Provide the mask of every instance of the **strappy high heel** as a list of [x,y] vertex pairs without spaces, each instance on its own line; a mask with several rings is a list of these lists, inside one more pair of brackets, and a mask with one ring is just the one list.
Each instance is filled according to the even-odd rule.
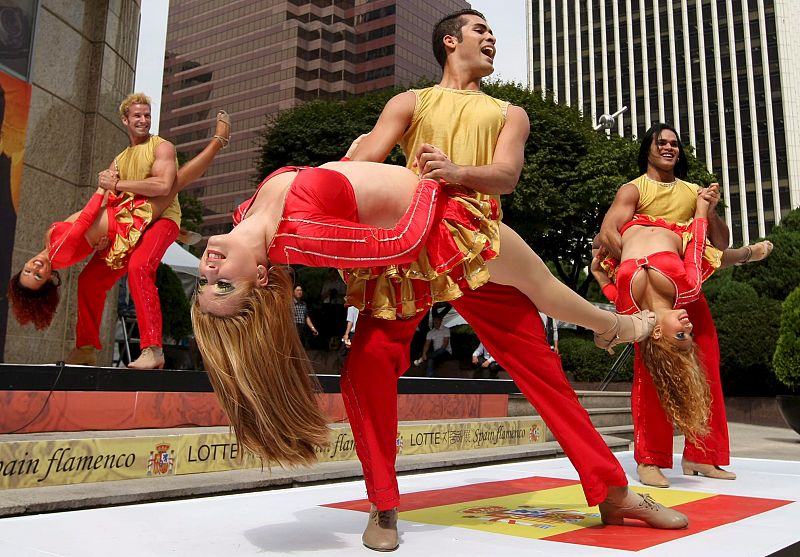
[[[635,314],[627,315],[613,314],[615,321],[614,325],[608,330],[602,333],[594,333],[594,341],[597,346],[613,354],[613,347],[622,343],[639,342],[648,338],[656,323],[656,317],[655,313],[649,310],[643,310]],[[628,320],[631,326],[630,332],[626,334],[621,334],[622,320]]]
[[218,140],[221,144],[223,149],[227,147],[229,143],[230,133],[231,133],[230,116],[223,110],[219,110],[217,114],[217,121],[223,123],[227,125],[228,131],[227,137],[217,134],[214,135],[213,138]]
[[[764,240],[751,245],[744,246],[747,251],[746,255],[739,261],[734,264],[740,266],[747,263],[760,261],[766,259],[771,253],[774,246],[769,240]],[[753,248],[758,247],[758,253],[754,253]]]

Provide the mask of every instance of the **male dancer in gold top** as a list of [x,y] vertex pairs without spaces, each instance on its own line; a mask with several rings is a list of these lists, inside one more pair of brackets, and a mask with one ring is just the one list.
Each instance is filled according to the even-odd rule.
[[[389,100],[373,131],[362,140],[351,159],[382,161],[396,143],[402,143],[410,167],[416,167],[422,177],[441,180],[460,188],[483,208],[489,219],[500,220],[498,194],[513,192],[522,169],[524,148],[530,125],[525,110],[480,93],[480,80],[492,73],[496,39],[481,13],[467,9],[445,18],[434,27],[433,50],[444,71],[440,84],[432,88],[402,93]],[[685,516],[628,490],[625,473],[589,420],[564,375],[559,360],[548,345],[537,307],[521,291],[505,285],[505,277],[492,275],[460,289],[450,303],[465,317],[490,351],[540,413],[578,471],[589,505],[599,505],[604,524],[621,524],[624,517],[641,519],[656,528],[683,528],[688,522]],[[342,392],[362,465],[372,512],[362,539],[367,548],[389,552],[398,546],[397,510],[400,500],[394,467],[397,429],[397,380],[409,367],[409,343],[421,316],[391,321],[363,315],[359,320],[359,332],[342,371]],[[560,283],[542,265],[523,270],[544,294],[566,288]],[[562,314],[573,310],[585,314],[585,308],[559,307],[560,296],[554,294],[539,310]],[[516,235],[503,237],[503,245],[512,253],[523,241]]]

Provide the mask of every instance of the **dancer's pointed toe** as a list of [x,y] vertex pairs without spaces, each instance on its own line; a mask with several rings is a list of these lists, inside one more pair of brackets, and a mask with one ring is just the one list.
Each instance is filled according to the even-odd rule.
[[643,310],[632,315],[626,315],[614,314],[615,321],[613,326],[608,330],[602,333],[595,333],[594,337],[594,341],[597,346],[611,353],[614,346],[623,343],[640,342],[648,338],[656,324],[656,314],[649,310]]
[[223,148],[227,147],[229,143],[231,132],[231,121],[228,113],[220,109],[217,114],[216,118],[217,122],[216,132],[213,138],[218,140]]

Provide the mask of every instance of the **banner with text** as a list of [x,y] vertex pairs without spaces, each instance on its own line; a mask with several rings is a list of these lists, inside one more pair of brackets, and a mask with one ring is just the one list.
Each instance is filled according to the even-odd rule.
[[[19,488],[166,476],[262,467],[259,458],[243,454],[232,434],[226,433],[193,434],[115,438],[98,438],[5,442],[0,444],[0,489]],[[545,426],[541,420],[532,418],[409,425],[400,425],[397,440],[397,455],[410,455],[536,444],[545,441]],[[318,451],[319,462],[357,459],[354,440],[349,426],[334,426],[329,447]]]

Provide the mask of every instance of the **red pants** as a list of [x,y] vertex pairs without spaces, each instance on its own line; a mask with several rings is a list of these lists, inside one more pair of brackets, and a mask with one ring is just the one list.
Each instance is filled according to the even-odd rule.
[[[717,335],[706,299],[702,294],[700,299],[685,307],[694,327],[695,340],[701,352],[701,360],[711,391],[710,433],[695,445],[687,441],[684,448],[684,458],[695,462],[720,466],[729,464],[729,441],[726,414],[720,378],[720,356]],[[672,468],[673,438],[673,425],[664,412],[649,373],[641,359],[637,344],[632,392],[632,404],[635,440],[634,445],[634,456],[638,463],[653,464],[663,468]]]
[[128,272],[130,293],[136,308],[141,348],[162,345],[162,319],[158,291],[155,284],[156,271],[165,252],[178,236],[179,228],[172,220],[160,219],[149,226],[132,252],[126,266],[120,269],[112,270],[97,252],[78,277],[78,314],[76,332],[76,343],[78,347],[92,345],[99,349],[101,348],[99,333],[106,295],[120,277]]
[[[588,504],[595,505],[606,498],[608,486],[626,486],[627,479],[619,463],[595,429],[564,374],[558,356],[550,350],[537,309],[527,297],[514,288],[489,283],[474,291],[465,291],[463,296],[451,303],[470,324],[487,349],[511,375],[520,389],[535,407],[578,471]],[[409,367],[409,343],[420,318],[392,321],[373,318],[364,315],[358,321],[358,331],[343,369],[341,380],[342,392],[363,470],[369,499],[380,511],[398,506],[400,497],[395,472],[397,421],[397,380]]]

